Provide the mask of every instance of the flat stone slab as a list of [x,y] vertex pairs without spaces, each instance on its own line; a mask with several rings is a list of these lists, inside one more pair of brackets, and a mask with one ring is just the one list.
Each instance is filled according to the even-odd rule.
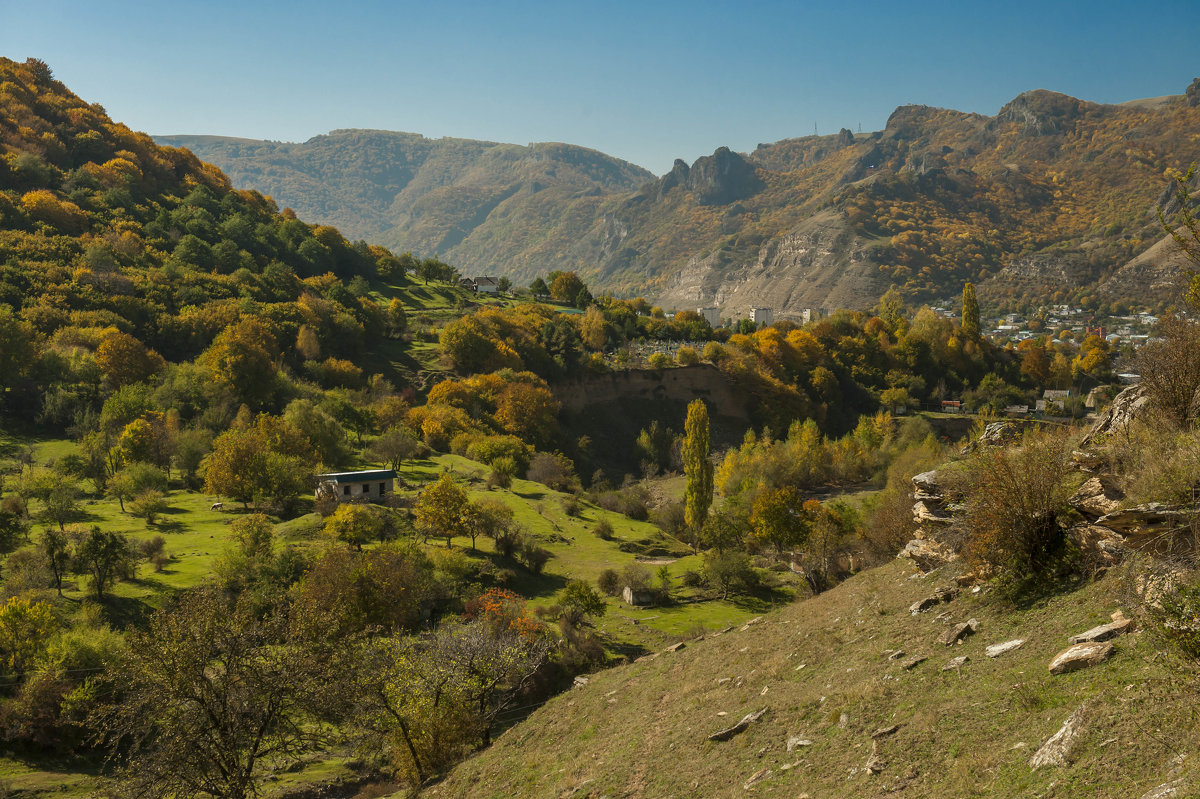
[[941,670],[944,671],[958,670],[969,660],[969,656],[957,656],[944,665]]
[[1064,674],[1102,663],[1111,657],[1115,650],[1114,644],[1107,642],[1089,642],[1076,644],[1058,653],[1052,660],[1048,667],[1051,674]]
[[985,652],[986,657],[994,658],[1022,647],[1026,639],[1014,639],[1009,641],[998,644],[987,646]]
[[1121,618],[1112,622],[1092,628],[1080,634],[1073,636],[1069,639],[1072,644],[1091,642],[1103,642],[1119,636],[1129,632],[1133,622],[1128,618]]
[[727,741],[737,735],[746,730],[752,723],[757,722],[766,712],[768,708],[764,708],[746,715],[736,724],[731,727],[716,732],[708,736],[708,740],[713,741]]

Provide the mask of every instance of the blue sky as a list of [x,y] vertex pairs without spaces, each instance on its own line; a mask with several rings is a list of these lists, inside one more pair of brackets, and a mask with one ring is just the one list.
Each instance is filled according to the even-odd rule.
[[366,127],[512,142],[563,141],[592,147],[663,173],[677,156],[690,162],[722,145],[744,152],[763,142],[840,129],[880,130],[896,105],[918,103],[992,114],[1021,91],[1044,87],[1102,103],[1181,92],[1200,71],[1193,40],[1200,23],[1200,1],[1168,0],[1157,2],[945,2],[856,0],[852,2],[437,2],[258,2],[0,1],[0,54],[18,60],[41,57],[67,86],[120,121],[153,134],[201,133],[299,141],[335,128]]

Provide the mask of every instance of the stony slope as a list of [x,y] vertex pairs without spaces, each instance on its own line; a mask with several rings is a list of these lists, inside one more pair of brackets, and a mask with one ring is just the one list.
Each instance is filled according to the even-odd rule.
[[1020,95],[991,116],[914,105],[897,108],[882,132],[785,139],[740,155],[723,147],[689,165],[681,161],[660,178],[601,154],[567,145],[504,145],[373,131],[340,131],[299,144],[168,136],[160,141],[188,147],[227,171],[236,183],[265,191],[313,220],[334,222],[353,233],[401,249],[440,254],[471,272],[500,271],[522,282],[552,269],[576,269],[601,288],[646,294],[679,307],[716,302],[733,314],[752,304],[769,304],[785,315],[807,308],[867,305],[894,283],[916,298],[954,296],[968,278],[983,284],[984,296],[998,302],[1043,301],[1048,298],[1147,299],[1142,280],[1149,264],[1152,283],[1163,283],[1172,266],[1155,252],[1132,271],[1139,279],[1105,282],[1162,237],[1153,212],[1168,183],[1164,172],[1200,161],[1200,142],[1190,134],[1200,122],[1200,93],[1104,106],[1040,89]]
[[[1072,674],[1050,675],[1046,666],[1072,635],[1103,623],[1122,603],[1121,576],[1114,574],[1020,609],[969,590],[921,615],[909,615],[910,604],[929,595],[950,576],[941,572],[918,578],[910,566],[898,562],[860,574],[822,596],[780,610],[753,624],[593,676],[590,682],[550,701],[428,793],[445,797],[591,797],[778,796],[847,797],[878,796],[902,790],[905,797],[987,796],[1136,797],[1169,779],[1196,773],[1193,762],[1178,755],[1195,751],[1200,735],[1186,720],[1194,697],[1177,684],[1142,632],[1115,639],[1116,653],[1109,661]],[[1081,706],[1082,728],[1063,766],[1032,770],[1030,757]],[[955,647],[937,642],[952,623],[977,618],[979,631]],[[764,708],[762,718],[725,742],[709,736]],[[984,654],[985,645],[1026,638],[1024,646],[993,659]],[[969,658],[960,668],[943,668],[960,655]],[[866,768],[874,753],[878,774]],[[895,732],[871,736],[896,725]],[[913,658],[929,658],[906,668]]]

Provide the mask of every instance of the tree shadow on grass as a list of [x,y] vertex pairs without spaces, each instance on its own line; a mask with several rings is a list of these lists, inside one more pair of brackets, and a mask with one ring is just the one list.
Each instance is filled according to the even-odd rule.
[[132,628],[142,628],[146,626],[153,609],[142,600],[129,597],[106,595],[101,601],[106,621],[116,630],[123,631]]
[[183,522],[175,520],[168,520],[158,519],[154,525],[147,525],[147,530],[170,534],[181,533],[187,528]]

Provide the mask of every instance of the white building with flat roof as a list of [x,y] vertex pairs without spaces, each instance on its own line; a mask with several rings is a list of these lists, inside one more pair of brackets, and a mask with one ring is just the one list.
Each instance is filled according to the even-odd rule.
[[704,318],[713,329],[719,328],[721,322],[720,311],[719,307],[701,307],[697,309],[697,313]]
[[752,322],[759,326],[765,326],[773,324],[774,320],[773,308],[769,307],[752,307],[750,311],[750,317]]

